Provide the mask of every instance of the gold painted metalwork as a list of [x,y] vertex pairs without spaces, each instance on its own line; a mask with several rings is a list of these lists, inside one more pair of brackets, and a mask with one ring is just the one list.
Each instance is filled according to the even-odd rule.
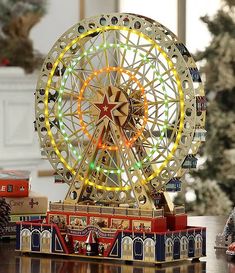
[[[194,77],[196,65],[189,53],[172,32],[157,22],[139,15],[114,13],[94,17],[80,21],[61,36],[52,48],[43,65],[37,85],[36,98],[36,124],[40,139],[41,146],[54,169],[69,186],[65,201],[73,204],[85,202],[86,203],[112,205],[127,204],[131,207],[156,210],[152,192],[162,192],[165,184],[172,178],[184,173],[181,166],[186,156],[197,152],[200,142],[194,139],[195,128],[203,128],[205,123],[205,112],[198,112],[196,108],[196,96],[204,96],[202,83]],[[163,193],[170,212],[174,209],[168,195]]]

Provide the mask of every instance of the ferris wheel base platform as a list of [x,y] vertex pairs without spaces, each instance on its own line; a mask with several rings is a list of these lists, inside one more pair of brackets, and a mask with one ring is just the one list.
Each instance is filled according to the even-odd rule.
[[[177,215],[169,214],[164,215],[159,211],[146,211],[135,209],[127,209],[121,210],[117,207],[109,208],[105,207],[89,206],[84,207],[76,205],[67,206],[60,203],[52,203],[49,209],[55,209],[48,211],[46,221],[41,221],[21,222],[17,223],[16,250],[25,253],[46,254],[99,259],[118,260],[161,264],[169,262],[175,262],[190,259],[194,260],[206,256],[206,228],[187,226],[187,215],[183,213]],[[108,212],[111,208],[114,213],[104,213],[104,211]]]

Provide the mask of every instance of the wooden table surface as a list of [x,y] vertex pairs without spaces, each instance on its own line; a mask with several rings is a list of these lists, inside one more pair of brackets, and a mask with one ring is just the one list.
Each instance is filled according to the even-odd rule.
[[214,243],[216,235],[222,231],[227,217],[203,216],[201,217],[189,217],[188,225],[203,226],[207,227],[207,257],[200,260],[200,262],[194,263],[190,261],[167,264],[160,266],[149,265],[137,263],[131,264],[126,264],[123,262],[108,262],[99,260],[83,259],[77,259],[65,257],[57,257],[45,255],[40,255],[22,256],[14,251],[15,242],[13,240],[9,242],[0,242],[0,273],[199,273],[203,272],[214,273],[235,273],[235,259],[228,261],[226,256],[225,251],[214,251]]

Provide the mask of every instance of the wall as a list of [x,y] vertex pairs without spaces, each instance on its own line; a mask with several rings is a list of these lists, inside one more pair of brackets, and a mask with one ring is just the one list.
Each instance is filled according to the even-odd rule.
[[111,13],[116,11],[117,9],[117,0],[85,0],[85,7],[86,13],[85,11],[85,16],[88,17],[105,13]]
[[[61,0],[48,0],[48,4],[47,13],[36,26],[32,29],[31,34],[31,39],[33,40],[35,49],[39,51],[44,54],[47,54],[53,45],[60,36],[66,31],[80,20],[79,16],[80,12],[80,0],[69,0],[65,1]],[[85,0],[85,17],[88,17],[108,12],[114,12],[116,9],[116,0]]]
[[31,39],[33,40],[35,49],[39,50],[42,54],[47,54],[57,39],[69,28],[76,23],[79,19],[79,0],[71,0],[65,1],[59,0],[48,0],[47,14],[43,17],[39,23],[32,29],[31,34]]
[[[136,1],[130,0],[120,0],[120,12],[136,13],[137,14],[144,15],[153,19],[159,22],[168,28],[175,33],[177,32],[177,0],[162,0],[158,1],[154,0],[134,0]],[[135,4],[132,3],[135,2]]]

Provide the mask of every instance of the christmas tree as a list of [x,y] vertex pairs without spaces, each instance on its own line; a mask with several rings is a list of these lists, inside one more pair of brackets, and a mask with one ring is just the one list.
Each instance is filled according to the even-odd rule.
[[226,223],[223,231],[223,235],[224,235],[226,239],[230,236],[232,237],[232,242],[234,242],[235,240],[235,207],[232,212],[230,214]]
[[207,100],[207,116],[206,121],[207,139],[201,149],[201,156],[207,160],[197,172],[191,174],[194,178],[194,182],[187,186],[193,188],[196,196],[196,201],[187,203],[188,209],[199,215],[206,215],[227,214],[231,209],[231,205],[235,203],[235,12],[235,0],[223,0],[221,8],[213,18],[209,18],[208,16],[202,17],[212,35],[212,39],[210,44],[204,51],[197,54],[196,58],[202,65],[202,71],[205,78],[205,88]]
[[36,54],[34,51],[32,42],[29,37],[30,31],[35,24],[39,22],[40,18],[45,14],[46,6],[46,0],[2,0],[0,3],[0,66],[18,66],[23,67],[26,72],[32,72],[37,66],[41,65],[41,58],[40,54]]

